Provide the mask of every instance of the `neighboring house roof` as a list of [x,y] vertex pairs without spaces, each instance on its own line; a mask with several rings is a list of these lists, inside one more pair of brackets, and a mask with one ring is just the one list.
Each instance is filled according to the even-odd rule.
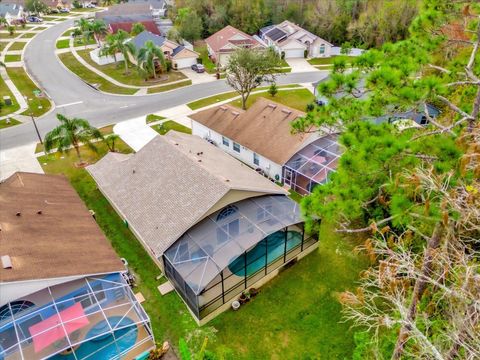
[[264,34],[274,41],[277,41],[282,39],[286,37],[288,34],[282,30],[276,27],[274,27]]
[[55,278],[70,276],[87,275],[123,271],[124,267],[79,196],[65,177],[59,176],[17,172],[0,185],[0,256],[9,255],[13,265],[12,269],[0,269],[0,283]]
[[144,46],[147,41],[151,41],[156,45],[160,47],[168,40],[163,36],[157,35],[152,33],[148,31],[143,31],[143,32],[139,34],[135,37],[131,39],[137,49],[144,47]]
[[8,14],[7,13],[11,15],[12,16],[17,16],[21,15],[22,11],[22,6],[14,3],[0,3],[0,16],[4,17]]
[[132,3],[124,3],[116,5],[110,7],[105,11],[95,13],[95,18],[103,18],[107,16],[118,15],[151,15],[151,10],[150,5],[146,2],[140,2]]
[[161,35],[160,31],[159,30],[154,21],[138,21],[134,22],[126,22],[114,23],[110,23],[110,29],[112,33],[117,33],[120,29],[129,33],[131,32],[132,28],[132,26],[136,23],[140,23],[144,26],[146,31],[150,31],[149,32],[154,34]]
[[263,36],[268,37],[273,41],[279,43],[280,47],[287,43],[287,40],[294,39],[302,43],[306,41],[312,42],[319,39],[329,45],[333,46],[331,43],[304,29],[298,25],[292,22],[286,20],[281,23],[276,25],[272,25],[261,29]]
[[134,155],[122,155],[110,153],[95,164],[87,167],[87,171],[92,175],[100,189],[146,246],[158,257],[181,236],[195,224],[217,209],[214,207],[230,193],[242,194],[243,197],[237,197],[235,201],[258,195],[271,194],[286,194],[285,190],[257,173],[249,167],[197,136],[170,131],[164,136],[157,136]]
[[167,5],[168,5],[166,1],[164,0],[129,0],[128,3],[135,4],[143,4],[147,3],[152,9],[166,9]]
[[250,45],[250,47],[262,47],[264,46],[253,37],[229,25],[209,37],[205,41],[208,45],[212,51],[216,53],[222,51],[226,52],[229,51],[233,51],[242,45]]
[[192,58],[193,57],[197,58],[200,54],[196,52],[186,48],[186,47],[182,45],[175,48],[172,53],[171,56],[173,59]]
[[283,165],[307,142],[314,137],[318,137],[317,133],[309,134],[301,133],[291,134],[291,122],[300,117],[305,116],[305,113],[268,100],[264,98],[259,98],[246,112],[229,105],[222,105],[189,115],[191,119],[238,143],[278,164]]
[[105,17],[101,19],[107,24],[124,23],[133,23],[147,21],[153,21],[151,16],[147,15],[110,15]]

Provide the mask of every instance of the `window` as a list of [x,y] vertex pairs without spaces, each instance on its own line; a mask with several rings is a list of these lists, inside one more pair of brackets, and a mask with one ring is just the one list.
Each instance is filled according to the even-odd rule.
[[234,205],[228,205],[219,212],[216,219],[217,222],[222,220],[235,213],[238,211],[238,207]]
[[240,153],[240,146],[239,144],[234,142],[233,145],[233,150],[239,153]]
[[229,139],[223,136],[222,137],[222,141],[223,145],[229,147]]
[[325,53],[325,44],[321,44],[320,47],[319,53],[322,55],[326,54]]
[[254,153],[253,154],[253,160],[254,164],[258,166],[259,164],[260,163],[258,154]]

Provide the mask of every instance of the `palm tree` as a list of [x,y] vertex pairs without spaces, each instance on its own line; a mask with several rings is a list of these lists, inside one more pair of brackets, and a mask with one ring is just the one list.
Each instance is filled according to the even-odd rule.
[[138,22],[132,25],[131,32],[130,32],[132,36],[136,36],[144,31],[145,31],[145,27],[142,23]]
[[102,20],[96,20],[91,23],[90,24],[90,30],[93,35],[95,39],[95,40],[99,46],[101,45],[100,40],[100,38],[104,37],[107,33],[107,27],[104,21]]
[[160,47],[157,46],[150,40],[145,43],[143,48],[139,49],[137,56],[137,64],[141,69],[145,71],[147,75],[153,75],[153,78],[156,79],[156,64],[159,65],[161,73],[165,69],[166,65],[165,58],[163,52]]
[[136,49],[134,44],[132,42],[128,41],[129,35],[128,33],[120,29],[116,34],[109,35],[106,39],[106,43],[103,49],[104,53],[111,55],[114,57],[115,62],[117,62],[116,57],[116,53],[122,53],[124,60],[125,70],[125,74],[128,74],[129,54],[135,57],[136,53]]
[[115,134],[111,134],[104,138],[104,142],[105,142],[109,150],[109,151],[113,152],[117,151],[115,149],[115,143],[120,137],[119,135]]
[[103,137],[100,131],[96,128],[90,125],[87,120],[76,118],[69,119],[61,114],[56,114],[57,118],[61,124],[46,134],[44,140],[44,148],[47,153],[56,147],[58,152],[68,152],[73,147],[75,150],[80,164],[84,163],[83,162],[79,148],[81,144],[87,145],[92,150],[96,151],[96,148],[92,142],[93,139],[102,139]]
[[81,18],[76,20],[75,20],[74,24],[75,24],[82,34],[83,40],[85,47],[86,48],[91,35],[92,35],[92,31],[91,27],[92,23],[88,20],[85,18]]

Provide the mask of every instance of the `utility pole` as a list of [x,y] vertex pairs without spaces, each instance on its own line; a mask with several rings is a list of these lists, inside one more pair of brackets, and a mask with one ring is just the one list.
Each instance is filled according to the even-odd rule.
[[[43,141],[42,139],[38,128],[33,114],[33,109],[30,109],[30,113],[31,119],[34,125],[39,141],[41,145],[43,145]],[[25,96],[25,101],[26,99],[27,104],[29,107],[30,108],[29,100],[27,96]]]

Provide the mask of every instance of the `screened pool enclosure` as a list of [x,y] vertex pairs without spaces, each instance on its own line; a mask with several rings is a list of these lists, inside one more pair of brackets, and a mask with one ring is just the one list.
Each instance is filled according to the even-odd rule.
[[149,350],[154,347],[153,335],[148,317],[120,273],[114,273],[106,276],[88,277],[48,287],[0,307],[0,360],[17,360],[51,359],[56,360],[105,359],[138,359],[145,357]]
[[332,135],[328,135],[319,139],[308,145],[294,155],[283,167],[283,175],[284,183],[299,194],[306,195],[310,194],[315,186],[327,182],[330,173],[336,170],[342,151],[341,147],[336,140],[336,136]]
[[283,195],[273,195],[252,198],[231,204],[205,218],[182,236],[164,254],[165,272],[196,317],[200,320],[235,297],[243,290],[250,287],[269,273],[295,258],[303,251],[315,243],[318,239],[306,236],[298,204]]

